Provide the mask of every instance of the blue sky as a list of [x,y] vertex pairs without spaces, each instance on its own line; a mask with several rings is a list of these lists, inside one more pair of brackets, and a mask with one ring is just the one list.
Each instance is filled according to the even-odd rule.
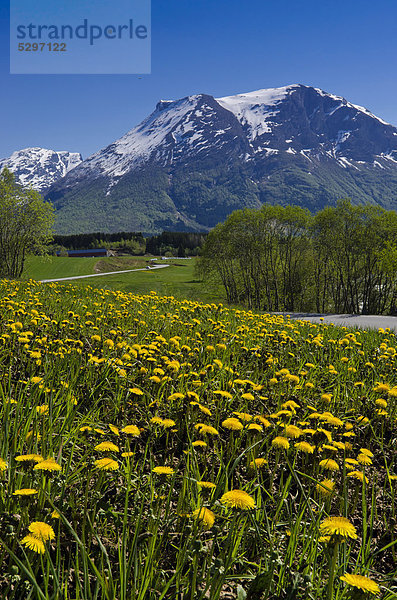
[[158,99],[174,99],[201,92],[219,96],[296,83],[311,85],[342,96],[355,103],[365,106],[382,118],[397,125],[397,35],[397,3],[393,0],[332,0],[277,0],[252,0],[248,3],[238,0],[152,0],[152,73],[148,75],[9,75],[9,9],[7,0],[0,0],[0,157],[4,157],[21,148],[37,146],[60,150],[80,151],[85,157],[115,140],[139,122],[152,111]]

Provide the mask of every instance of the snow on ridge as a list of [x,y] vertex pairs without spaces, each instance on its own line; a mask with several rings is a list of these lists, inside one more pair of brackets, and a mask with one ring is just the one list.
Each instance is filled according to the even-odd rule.
[[262,134],[271,132],[271,129],[267,122],[270,117],[277,115],[278,111],[276,107],[292,90],[301,87],[297,84],[276,88],[263,89],[255,91],[215,99],[222,107],[234,114],[243,125],[247,125],[250,132],[251,141]]
[[94,169],[99,173],[119,178],[132,168],[148,160],[153,151],[157,150],[169,134],[173,134],[174,140],[179,138],[192,129],[191,125],[183,122],[184,117],[197,106],[197,100],[202,97],[197,95],[187,97],[176,101],[172,101],[164,108],[157,109],[139,124],[109,146],[91,156],[81,165],[81,169]]
[[336,101],[340,102],[340,105],[331,111],[330,111],[329,115],[331,115],[337,110],[345,106],[351,108],[353,108],[375,119],[383,124],[389,126],[393,126],[374,114],[366,108],[348,101],[343,97],[332,94],[324,91],[319,88],[314,88],[316,92],[320,95],[324,97],[328,97]]
[[277,88],[266,88],[250,92],[218,98],[215,98],[217,102],[235,114],[235,109],[239,110],[245,106],[261,103],[271,106],[277,103],[287,96],[291,90],[300,87],[299,84],[294,84]]

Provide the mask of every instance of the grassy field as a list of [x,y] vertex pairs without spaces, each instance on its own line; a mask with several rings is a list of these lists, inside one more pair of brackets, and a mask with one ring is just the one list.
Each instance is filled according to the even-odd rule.
[[[219,287],[205,286],[195,273],[196,259],[186,260],[171,259],[166,261],[159,260],[158,264],[170,264],[167,268],[157,270],[119,274],[81,280],[72,283],[81,287],[90,286],[96,288],[102,288],[142,294],[146,294],[153,290],[162,295],[172,295],[178,298],[186,298],[206,301],[221,301],[223,296]],[[95,258],[29,257],[23,276],[25,280],[31,278],[37,280],[90,274],[97,272],[117,271],[127,269],[144,268],[149,263],[150,257],[124,257],[99,259]]]
[[373,598],[396,599],[396,512],[397,338],[387,331],[365,333],[235,309],[150,294],[144,295],[79,286],[2,281],[0,288],[0,597],[9,600],[31,599],[52,600],[341,600]]

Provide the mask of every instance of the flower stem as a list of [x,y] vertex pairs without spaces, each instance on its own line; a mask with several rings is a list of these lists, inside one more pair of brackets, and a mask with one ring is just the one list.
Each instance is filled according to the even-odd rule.
[[332,555],[330,559],[329,568],[329,577],[326,596],[326,600],[332,600],[334,583],[335,571],[338,554],[339,545],[339,541],[336,541],[334,546]]

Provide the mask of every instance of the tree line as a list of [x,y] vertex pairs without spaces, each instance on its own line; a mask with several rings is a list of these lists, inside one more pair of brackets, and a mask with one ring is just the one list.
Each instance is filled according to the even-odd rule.
[[94,232],[92,233],[61,235],[53,235],[53,249],[57,251],[64,249],[69,250],[94,249],[97,248],[110,248],[119,249],[124,252],[136,255],[143,255],[146,250],[146,242],[141,232],[120,232],[114,233]]
[[199,268],[205,278],[214,278],[221,281],[229,303],[241,304],[255,310],[298,312],[306,311],[365,314],[394,314],[397,310],[397,213],[374,205],[354,206],[347,198],[312,215],[307,209],[294,206],[263,205],[260,209],[248,209],[236,211],[209,233],[201,253]]
[[146,241],[146,252],[156,255],[169,255],[182,257],[189,256],[194,256],[198,255],[206,239],[206,234],[202,233],[186,232],[175,232],[165,231],[160,234],[149,238]]
[[160,234],[145,238],[142,233],[132,232],[105,233],[99,232],[79,234],[61,235],[53,235],[53,250],[58,252],[63,249],[66,250],[75,250],[101,248],[110,248],[136,255],[141,255],[148,253],[155,255],[177,256],[181,257],[190,256],[196,256],[205,242],[206,234],[191,232],[173,232],[165,231]]

